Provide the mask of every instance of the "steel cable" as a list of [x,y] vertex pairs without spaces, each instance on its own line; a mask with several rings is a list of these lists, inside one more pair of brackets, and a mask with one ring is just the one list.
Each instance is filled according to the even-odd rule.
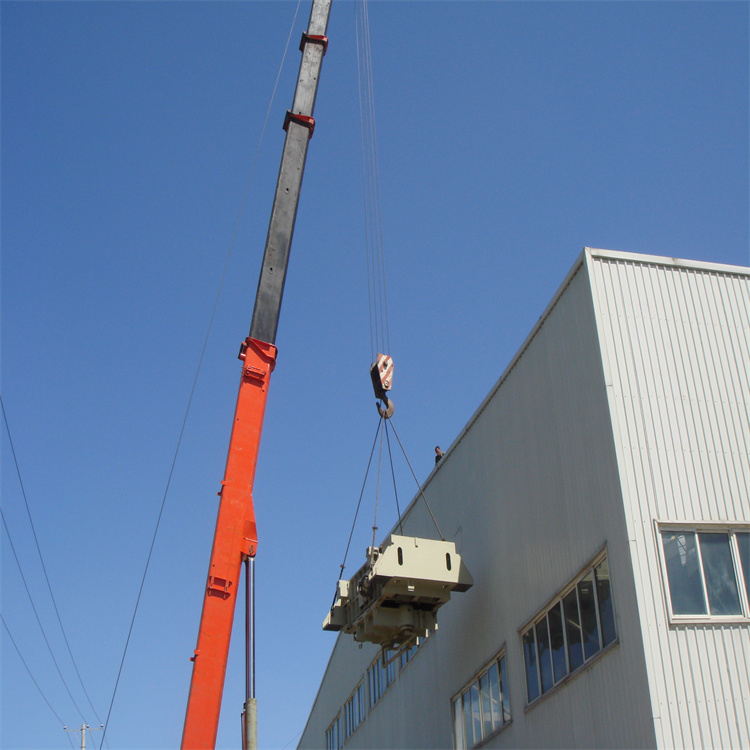
[[[361,490],[350,533],[346,547],[343,560],[340,566],[340,574],[343,575],[347,558],[354,532],[358,515],[361,505],[374,452],[382,420],[378,420],[378,424],[369,457]],[[332,607],[336,600],[336,594],[334,596]]]
[[393,429],[394,434],[398,442],[408,466],[417,485],[419,493],[423,500],[432,519],[434,525],[441,540],[445,542],[445,538],[442,534],[433,513],[425,496],[421,485],[418,480],[395,428],[391,419],[391,426]]
[[378,157],[372,54],[370,39],[370,26],[367,0],[361,0],[357,10],[356,29],[358,82],[365,230],[365,244],[368,281],[368,297],[370,324],[371,353],[374,361],[377,349],[387,353],[390,348],[382,214]]
[[390,443],[390,438],[388,434],[388,421],[386,421],[386,426],[385,430],[390,464],[395,498],[398,517],[398,524],[401,535],[403,535],[403,531],[401,513],[399,504],[397,486]]

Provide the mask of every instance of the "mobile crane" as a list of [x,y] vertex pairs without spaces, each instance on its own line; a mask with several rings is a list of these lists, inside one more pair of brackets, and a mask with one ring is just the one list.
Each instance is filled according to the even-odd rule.
[[[252,492],[269,385],[277,354],[275,342],[291,243],[308,146],[314,127],[313,112],[320,72],[328,41],[326,36],[331,0],[313,0],[307,32],[303,34],[300,46],[302,56],[292,109],[287,112],[284,124],[286,134],[249,335],[241,345],[239,354],[242,370],[224,477],[221,485],[219,509],[203,603],[197,645],[192,658],[193,669],[181,746],[185,750],[207,750],[215,747],[228,654],[243,561],[248,563],[248,602],[252,601],[251,570],[258,543]],[[244,716],[245,748],[255,748],[255,710],[254,679],[249,677]]]

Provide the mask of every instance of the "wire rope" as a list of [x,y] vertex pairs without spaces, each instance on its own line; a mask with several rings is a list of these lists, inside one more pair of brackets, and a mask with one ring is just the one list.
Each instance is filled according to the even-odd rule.
[[245,191],[216,296],[198,361],[197,366],[172,461],[146,562],[120,663],[106,720],[104,724],[102,739],[99,746],[100,750],[104,744],[105,738],[135,621],[166,501],[191,406],[214,321],[226,276],[229,263],[235,244],[240,224],[269,116],[273,103],[301,3],[302,0],[298,0],[266,115]]
[[[340,566],[340,575],[342,575],[345,568],[347,558],[354,532],[365,489],[376,444],[381,425],[382,420],[379,419],[370,453],[360,494],[352,525],[346,547],[343,560]],[[332,606],[335,604],[336,596],[334,595]]]
[[387,420],[385,429],[391,472],[398,519],[398,525],[401,535],[403,535],[402,519],[398,497],[398,493],[390,442],[390,438],[388,432],[388,422]]
[[375,305],[373,292],[374,288],[374,267],[371,273],[371,259],[368,214],[369,201],[368,196],[369,182],[367,178],[367,163],[366,156],[367,152],[363,113],[364,109],[363,98],[361,64],[359,51],[360,47],[359,34],[359,25],[358,22],[355,26],[356,45],[357,51],[358,87],[360,126],[363,196],[365,223],[365,248],[366,254],[365,263],[367,272],[368,308],[370,333],[371,359],[375,361],[377,334],[377,318],[374,313]]
[[382,206],[380,186],[380,177],[377,138],[377,125],[370,30],[369,13],[367,4],[368,0],[363,0],[366,19],[366,30],[365,39],[367,66],[367,89],[369,93],[369,113],[368,122],[370,127],[373,188],[375,211],[374,234],[376,238],[376,245],[379,250],[378,255],[380,266],[380,277],[381,281],[380,294],[381,309],[383,321],[383,345],[385,350],[390,351],[390,343],[388,317],[387,290],[382,215]]
[[372,530],[373,530],[370,557],[370,565],[372,565],[376,540],[376,536],[378,528],[377,524],[378,502],[379,501],[380,485],[384,436],[387,430],[385,428],[380,435],[380,445],[378,465],[375,496],[374,515]]
[[427,500],[421,485],[418,480],[395,428],[391,420],[391,426],[409,468],[418,488],[420,496],[422,497],[440,538],[444,542],[445,538],[442,534],[433,513]]
[[373,360],[377,349],[386,352],[390,351],[390,341],[388,317],[382,213],[378,159],[375,102],[369,13],[367,0],[360,0],[356,20],[357,61],[363,188],[366,262],[368,279],[368,296],[371,346]]
[[101,720],[93,704],[85,686],[73,654],[59,611],[52,589],[36,531],[22,478],[18,461],[2,396],[0,394],[0,405],[15,467],[20,487],[36,548],[55,613],[69,655],[83,692],[97,720],[101,723]]

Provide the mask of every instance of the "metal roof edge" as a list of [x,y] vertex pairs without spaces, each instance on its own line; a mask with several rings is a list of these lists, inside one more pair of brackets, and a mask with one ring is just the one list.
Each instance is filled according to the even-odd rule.
[[664,266],[745,276],[750,275],[750,267],[740,266],[654,255],[585,247],[583,252],[591,258],[599,258],[651,265]]
[[[404,510],[401,516],[401,521],[405,520],[437,472],[448,460],[453,449],[460,443],[464,436],[476,421],[519,361],[547,318],[574,277],[584,264],[589,248],[584,247],[548,304],[498,379],[446,451],[422,484],[421,489]],[[399,523],[396,523],[390,533],[394,532]]]
[[[746,267],[682,259],[628,252],[594,248],[585,246],[574,262],[572,266],[548,304],[498,379],[446,451],[425,480],[421,487],[422,492],[426,489],[436,474],[450,458],[450,454],[477,420],[512,371],[531,343],[569,285],[582,266],[588,266],[592,259],[600,258],[630,263],[665,266],[717,273],[750,276],[750,268]],[[405,520],[421,497],[418,492],[402,513],[401,520]],[[394,532],[399,523],[392,528],[390,533]]]
[[589,248],[584,247],[553,296],[528,334],[496,382],[457,436],[436,468],[440,466],[451,451],[463,438],[466,433],[473,425],[510,374],[533,340],[571,282],[584,264]]

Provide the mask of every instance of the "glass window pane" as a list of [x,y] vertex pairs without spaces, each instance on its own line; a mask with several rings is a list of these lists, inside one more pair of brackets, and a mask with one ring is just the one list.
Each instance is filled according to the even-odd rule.
[[578,668],[584,663],[583,648],[576,588],[563,598],[563,602],[566,626],[566,631],[568,650],[568,657],[571,672]]
[[481,733],[482,729],[481,724],[481,711],[479,695],[479,686],[477,680],[470,688],[469,692],[471,696],[471,710],[473,729],[473,735],[476,743],[480,742],[482,737]]
[[604,559],[595,570],[597,595],[602,637],[602,642],[605,646],[615,640],[616,636],[614,613],[611,595],[611,589],[608,559]]
[[481,698],[482,710],[482,734],[483,738],[488,736],[493,731],[491,700],[488,674],[486,673],[479,678],[479,690]]
[[392,684],[395,679],[395,662],[391,661],[394,656],[394,652],[392,648],[385,651],[383,658],[383,668],[384,672],[382,682],[381,692],[384,692],[386,688]]
[[561,608],[561,602],[551,608],[548,615],[550,639],[550,643],[553,665],[554,681],[557,682],[567,675],[567,664],[565,650],[565,645],[563,631],[563,622]]
[[532,628],[525,633],[522,639],[523,643],[525,664],[527,687],[527,694],[528,702],[531,702],[540,696],[537,668],[537,662],[534,635],[534,629]]
[[551,657],[547,624],[546,618],[536,624],[536,634],[538,651],[542,693],[550,689],[554,683],[553,678]]
[[461,696],[455,699],[453,706],[454,710],[454,731],[456,747],[456,750],[467,750],[466,738],[464,732],[463,711],[461,701]]
[[725,533],[699,533],[706,589],[708,594],[710,613],[714,615],[734,615],[741,614],[741,609],[736,579],[729,541],[729,535]]
[[750,603],[750,532],[739,532],[735,534],[739,551],[744,582],[745,589],[747,593],[748,600]]
[[501,692],[498,666],[496,661],[489,669],[487,675],[489,686],[491,709],[491,716],[492,730],[503,724],[501,704]]
[[471,701],[470,694],[468,691],[462,695],[463,718],[465,730],[466,744],[469,749],[479,740],[475,740],[473,732],[473,725],[471,711]]
[[666,531],[661,533],[666,565],[672,611],[674,615],[694,614],[707,614],[707,610],[700,573],[694,532]]
[[503,708],[503,723],[510,721],[511,716],[510,712],[509,695],[505,656],[500,658],[501,678],[501,688]]
[[582,634],[584,645],[584,658],[589,659],[600,650],[599,633],[594,595],[594,586],[593,571],[590,571],[578,584],[578,589]]

